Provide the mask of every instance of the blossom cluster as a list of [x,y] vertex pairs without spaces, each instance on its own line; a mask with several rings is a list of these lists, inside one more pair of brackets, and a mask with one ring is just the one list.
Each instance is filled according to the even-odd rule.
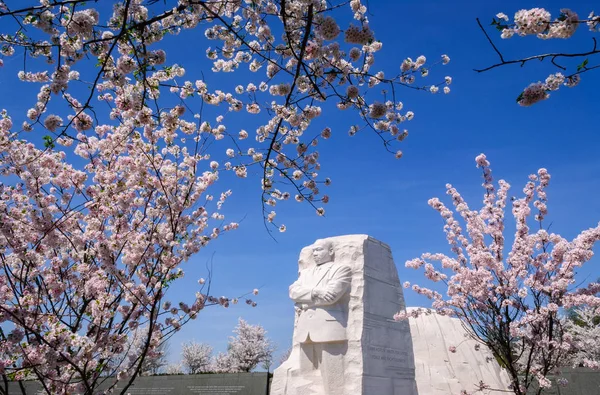
[[518,104],[522,106],[530,106],[541,101],[549,98],[550,96],[549,92],[558,90],[563,85],[570,88],[578,85],[580,81],[580,74],[575,74],[566,78],[562,73],[558,72],[548,76],[544,82],[531,83],[521,94],[517,99]]
[[[597,309],[600,305],[600,284],[592,282],[586,286],[577,288],[576,271],[593,257],[593,247],[600,238],[600,225],[584,231],[571,241],[545,229],[543,223],[548,214],[546,190],[551,176],[545,168],[530,176],[523,192],[525,197],[512,199],[512,211],[516,227],[510,252],[505,253],[505,214],[510,186],[505,180],[499,180],[497,188],[493,183],[489,160],[482,154],[476,157],[476,165],[483,170],[484,206],[479,210],[471,209],[460,193],[449,183],[446,188],[454,206],[454,211],[437,198],[431,199],[428,204],[440,213],[445,222],[444,230],[453,255],[427,253],[406,263],[407,268],[424,269],[425,278],[441,285],[446,294],[436,285],[437,290],[411,285],[414,291],[432,300],[432,309],[441,314],[453,315],[462,320],[470,335],[486,344],[507,368],[513,382],[512,386],[516,394],[525,394],[535,379],[542,388],[551,385],[548,376],[567,361],[576,344],[559,317],[559,310],[586,305]],[[396,314],[396,319],[406,319],[413,315],[423,314],[423,310],[417,310]],[[598,366],[599,361],[588,358],[586,365],[591,367]],[[536,223],[535,229],[529,226],[532,220]]]
[[[533,8],[531,9],[523,9],[516,12],[513,18],[513,24],[505,26],[502,30],[501,38],[509,38],[516,34],[521,36],[534,35],[541,39],[562,38],[564,39],[569,38],[574,34],[578,26],[581,22],[577,14],[573,11],[569,9],[561,9],[559,17],[552,21],[550,12],[543,8]],[[500,20],[507,22],[510,20],[505,13],[500,13],[495,16]],[[593,30],[591,24],[589,29]],[[593,19],[593,11],[591,17]]]

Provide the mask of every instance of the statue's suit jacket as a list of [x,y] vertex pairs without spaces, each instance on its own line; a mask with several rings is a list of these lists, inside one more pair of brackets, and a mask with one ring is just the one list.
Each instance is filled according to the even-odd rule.
[[[297,305],[302,306],[295,328],[295,340],[305,344],[310,337],[310,341],[318,343],[323,342],[334,342],[347,340],[346,333],[348,314],[349,292],[351,280],[351,270],[349,266],[335,264],[334,262],[329,262],[316,267],[312,267],[301,271],[299,279],[290,286],[289,290],[291,299],[295,301]],[[333,301],[326,301],[314,296],[312,291],[317,288],[334,294]]]

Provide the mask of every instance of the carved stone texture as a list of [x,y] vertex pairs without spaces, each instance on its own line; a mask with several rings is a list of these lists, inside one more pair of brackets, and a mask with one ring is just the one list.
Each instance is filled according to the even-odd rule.
[[[416,372],[416,378],[419,395],[459,395],[463,389],[468,393],[487,394],[503,393],[492,390],[503,390],[509,393],[510,380],[508,374],[500,366],[487,347],[468,336],[459,319],[440,315],[432,312],[409,319]],[[480,381],[491,389],[478,392]],[[409,312],[415,308],[407,308]],[[451,347],[455,352],[450,351]]]
[[[392,318],[395,313],[405,308],[404,300],[395,264],[388,246],[366,235],[347,235],[319,240],[301,251],[299,262],[300,279],[290,287],[290,297],[297,303],[292,351],[288,360],[275,370],[270,395],[373,395],[417,395],[411,336],[408,322],[394,322]],[[348,288],[344,287],[346,277],[345,268],[349,268],[350,284]],[[323,258],[323,251],[331,250],[330,259]],[[327,297],[327,289],[332,291]]]

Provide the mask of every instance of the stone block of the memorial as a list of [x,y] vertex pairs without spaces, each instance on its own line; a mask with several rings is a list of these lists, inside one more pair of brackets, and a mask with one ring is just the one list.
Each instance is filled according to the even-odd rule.
[[392,316],[405,308],[402,290],[390,248],[386,245],[366,235],[348,235],[318,240],[312,245],[301,250],[299,261],[299,279],[290,286],[290,296],[296,309],[292,351],[287,361],[275,370],[271,388],[271,395],[416,395],[412,343],[408,322],[395,322]]
[[[483,393],[477,390],[481,383],[498,392],[488,391],[490,393],[509,393],[510,378],[505,370],[501,368],[491,352],[487,347],[469,336],[459,319],[440,315],[433,312],[423,313],[416,318],[409,318],[416,373],[416,380],[419,395],[460,395],[463,390],[469,393]],[[409,312],[414,308],[407,308]]]

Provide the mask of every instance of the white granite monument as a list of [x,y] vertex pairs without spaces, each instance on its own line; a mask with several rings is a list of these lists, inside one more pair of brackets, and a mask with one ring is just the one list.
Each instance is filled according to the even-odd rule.
[[275,370],[270,395],[417,395],[411,335],[408,322],[395,322],[392,318],[395,313],[405,308],[402,291],[391,252],[388,246],[366,235],[350,235],[319,240],[301,251],[299,262],[299,279],[290,286],[290,298],[295,302],[296,310],[292,352],[288,360]]
[[[498,364],[489,350],[468,336],[459,319],[429,313],[401,322],[394,322],[392,316],[405,308],[403,294],[389,247],[366,235],[349,235],[318,240],[312,245],[304,248],[300,254],[298,280],[291,285],[289,291],[296,308],[292,351],[287,361],[275,370],[270,395],[459,395],[465,390],[469,393],[491,394],[508,391],[510,381],[508,375]],[[476,391],[483,382],[489,389]]]

